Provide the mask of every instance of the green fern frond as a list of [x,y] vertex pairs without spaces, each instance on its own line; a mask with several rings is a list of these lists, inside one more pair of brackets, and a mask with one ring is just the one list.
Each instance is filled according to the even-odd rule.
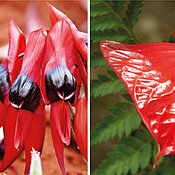
[[127,17],[125,19],[126,23],[130,25],[130,27],[133,27],[136,23],[138,21],[138,17],[141,13],[141,7],[143,6],[143,2],[141,1],[130,0],[128,3],[128,7],[126,11],[126,15]]
[[91,39],[93,43],[98,43],[104,40],[111,40],[115,41],[122,42],[126,39],[128,38],[128,36],[127,32],[124,32],[124,30],[117,31],[112,29],[108,30],[106,30],[99,32],[95,31],[91,31]]
[[[98,75],[98,79],[92,80],[91,83],[91,96],[96,97],[94,98],[98,97],[102,97],[106,95],[113,94],[120,92],[123,88],[124,86],[122,82],[119,78],[115,78],[115,79],[112,77],[108,75],[109,76],[102,75]],[[103,79],[101,78],[102,76],[106,78],[107,79]]]
[[[151,146],[152,139],[148,139],[146,142],[143,140],[139,138],[135,137],[129,137],[124,139],[126,140],[124,142],[121,138],[120,144],[115,145],[113,146],[114,152],[108,154],[108,156],[109,158],[103,161],[103,162],[99,167],[93,174],[94,175],[99,175],[103,174],[108,175],[117,175],[126,174],[129,172],[131,172],[133,174],[137,173],[140,167],[141,168],[148,166],[149,163],[151,158],[152,152],[152,144]],[[138,142],[138,146],[136,149],[135,145],[135,142]],[[146,157],[146,159],[143,158]],[[128,138],[128,142],[127,140]]]
[[90,66],[94,68],[99,67],[101,67],[107,65],[107,62],[103,57],[101,53],[102,52],[95,52],[91,55]]
[[121,15],[122,12],[124,8],[125,0],[121,0],[119,1],[115,1],[111,2],[113,3],[112,7],[115,12],[120,15]]
[[96,18],[92,19],[91,22],[91,31],[103,31],[107,29],[111,29],[116,26],[120,24],[120,23],[115,17],[111,16],[108,17],[104,16],[105,17]]
[[94,145],[98,143],[104,142],[111,138],[112,140],[117,134],[120,138],[125,133],[127,136],[130,135],[133,130],[137,129],[141,122],[141,120],[139,116],[132,103],[124,102],[119,102],[115,104],[113,108],[110,109],[110,111],[112,115],[110,116],[105,116],[103,117],[104,121],[98,124],[95,128],[91,133],[91,145]]
[[[90,16],[93,17],[101,16],[109,14],[110,12],[109,8],[108,8],[103,4],[98,4],[100,5],[92,6],[91,7],[90,12]],[[92,3],[91,5],[93,5]]]

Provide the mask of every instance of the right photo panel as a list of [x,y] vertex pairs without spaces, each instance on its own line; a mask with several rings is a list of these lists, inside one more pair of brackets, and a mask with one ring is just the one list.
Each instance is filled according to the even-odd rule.
[[91,119],[90,138],[91,160],[91,175],[175,175],[175,19],[175,1],[139,1],[95,0],[90,2],[90,40],[91,44],[90,55],[90,94],[91,102],[90,113]]

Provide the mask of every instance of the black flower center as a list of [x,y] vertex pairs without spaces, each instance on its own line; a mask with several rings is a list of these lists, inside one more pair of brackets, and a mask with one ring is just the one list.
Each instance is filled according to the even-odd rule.
[[33,82],[33,80],[26,75],[21,73],[14,82],[11,87],[9,93],[9,99],[14,107],[18,109],[19,108],[28,110],[32,112],[33,112],[38,108],[40,101],[40,92],[39,88],[37,84]]
[[46,95],[49,101],[52,103],[56,101],[63,100],[68,101],[71,103],[73,103],[75,99],[76,81],[74,77],[66,66],[57,66],[48,72],[45,76],[45,81]]

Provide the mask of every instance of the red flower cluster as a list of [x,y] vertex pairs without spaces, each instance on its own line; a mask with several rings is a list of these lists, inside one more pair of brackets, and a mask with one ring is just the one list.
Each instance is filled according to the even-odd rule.
[[128,90],[143,121],[150,132],[157,142],[159,147],[159,152],[154,164],[155,167],[157,161],[161,156],[171,154],[175,154],[175,134],[174,130],[175,124],[175,81],[174,77],[175,55],[175,44],[162,42],[158,43],[150,43],[133,45],[129,45],[118,43],[114,41],[101,41],[101,50],[104,57],[108,62],[120,78],[124,83]]
[[[41,152],[43,145],[46,125],[45,106],[51,104],[51,128],[53,141],[58,161],[61,169],[64,175],[66,174],[64,164],[64,158],[63,154],[64,144],[69,145],[71,136],[71,120],[70,105],[75,107],[74,125],[76,141],[83,155],[87,159],[87,44],[87,35],[78,31],[75,26],[68,17],[49,4],[48,5],[52,28],[48,31],[41,29],[31,32],[26,46],[26,39],[22,32],[17,26],[11,18],[9,26],[9,47],[8,56],[0,66],[0,124],[4,129],[4,135],[5,153],[0,167],[0,171],[4,171],[16,158],[25,149],[26,157],[26,162],[25,175],[29,174],[32,147],[37,151]],[[85,90],[82,90],[83,85]]]

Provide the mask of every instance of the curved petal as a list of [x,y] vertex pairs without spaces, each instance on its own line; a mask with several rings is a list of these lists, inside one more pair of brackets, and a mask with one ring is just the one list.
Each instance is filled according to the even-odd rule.
[[[65,79],[65,81],[67,80],[73,84],[72,80],[76,79],[81,76],[79,72],[79,76],[75,77],[73,77],[74,75],[74,71],[73,70],[76,64],[76,61],[77,51],[75,47],[72,39],[71,30],[69,25],[65,20],[61,20],[56,23],[51,29],[48,34],[47,38],[45,55],[44,58],[42,68],[41,88],[42,94],[45,104],[50,104],[51,102],[50,98],[49,101],[46,96],[47,87],[45,85],[47,77],[51,77],[47,75],[50,73],[48,72],[55,71],[55,80],[56,78],[63,79],[62,82],[63,82],[64,78],[62,77],[66,76],[68,76],[64,74],[68,74],[69,78]],[[57,83],[52,83],[56,86]]]
[[70,144],[71,130],[71,123],[70,108],[68,103],[67,105],[67,103],[63,101],[58,101],[60,102],[56,102],[51,105],[51,113],[52,119],[55,123],[57,131],[63,143],[66,143],[64,144],[68,145]]
[[44,34],[42,29],[40,29],[35,31],[30,34],[29,39],[27,44],[26,49],[24,53],[23,62],[21,70],[21,73],[27,74],[35,83],[39,84],[40,80],[40,74],[41,62],[43,57],[43,53],[45,44],[46,37]]
[[57,21],[63,20],[63,19],[67,21],[69,24],[71,28],[71,30],[73,37],[74,43],[76,47],[79,51],[81,54],[83,58],[83,59],[87,60],[87,47],[84,40],[85,37],[86,36],[81,34],[83,33],[79,33],[78,29],[76,27],[69,18],[60,11],[53,6],[51,4],[47,3],[48,8],[51,22],[53,26]]
[[81,76],[86,89],[87,91],[87,72],[86,68],[87,60],[88,54],[87,56],[88,51],[87,46],[87,35],[82,32],[79,32],[75,25],[72,22],[69,18],[57,9],[48,3],[47,4],[48,8],[51,22],[53,26],[59,21],[64,20],[69,24],[71,29],[72,37],[74,44],[77,49],[76,58],[76,63],[78,66],[80,73]]
[[13,161],[17,158],[22,151],[24,147],[20,147],[19,149],[16,149],[14,145],[14,137],[16,122],[18,114],[18,111],[14,108],[11,105],[10,107],[7,116],[4,123],[4,136],[5,152],[4,157],[1,164],[0,169],[0,171],[3,171],[10,166]]
[[14,135],[14,145],[16,149],[20,149],[20,147],[23,147],[24,143],[27,139],[27,135],[28,135],[31,128],[32,122],[35,116],[34,113],[29,111],[20,109],[18,112],[16,123]]
[[74,118],[74,125],[75,135],[76,141],[81,152],[87,161],[88,157],[87,156],[88,154],[88,141],[87,143],[88,135],[88,131],[87,133],[88,127],[87,125],[88,121],[88,117],[87,112],[88,114],[87,107],[87,99],[85,95],[84,96],[80,98],[76,107],[76,112]]
[[175,144],[174,140],[175,136],[175,120],[174,116],[175,112],[175,78],[174,74],[175,58],[175,44],[169,43],[152,43],[133,45],[127,45],[119,43],[112,41],[102,41],[101,44],[101,50],[103,55],[108,62],[127,87],[128,90],[143,121],[153,136],[156,140],[159,146],[160,150],[158,157],[169,154],[175,154]]
[[[64,147],[64,143],[63,143],[57,130],[57,128],[55,123],[55,119],[54,119],[55,117],[52,112],[50,120],[51,126],[52,137],[55,150],[58,162],[62,172],[63,172],[64,175],[66,175],[65,167],[64,162],[64,153],[63,155]],[[52,108],[53,103],[51,106]]]
[[26,40],[24,35],[17,25],[14,22],[12,18],[11,19],[9,25],[9,47],[7,59],[8,61],[8,69],[10,77],[11,84],[12,84],[18,75],[21,69],[22,61],[22,59],[19,59],[22,57],[26,47]]
[[34,114],[34,118],[30,129],[29,134],[27,137],[25,144],[26,161],[25,174],[26,175],[30,174],[29,173],[31,160],[31,154],[32,148],[37,151],[41,153],[42,151],[44,140],[46,125],[46,118],[44,106],[43,104],[40,104],[39,109],[40,107],[40,112]]
[[9,107],[5,105],[0,101],[0,128],[2,126],[7,115]]

